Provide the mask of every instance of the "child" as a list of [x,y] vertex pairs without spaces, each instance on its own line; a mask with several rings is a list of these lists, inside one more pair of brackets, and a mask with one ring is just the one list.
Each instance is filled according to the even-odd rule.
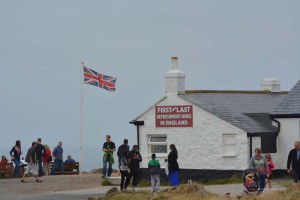
[[246,175],[245,180],[246,178],[246,183],[245,183],[248,188],[252,188],[257,186],[254,180],[255,175],[254,172],[251,171],[250,173]]
[[269,175],[266,179],[266,185],[268,185],[270,191],[271,189],[271,182],[272,170],[274,169],[274,165],[272,161],[271,156],[268,152],[265,156],[268,166],[268,173],[269,171],[268,175]]
[[149,161],[148,165],[149,173],[151,177],[151,180],[152,192],[159,192],[160,184],[160,164],[158,160],[155,160],[156,156],[155,154],[152,154],[152,160]]

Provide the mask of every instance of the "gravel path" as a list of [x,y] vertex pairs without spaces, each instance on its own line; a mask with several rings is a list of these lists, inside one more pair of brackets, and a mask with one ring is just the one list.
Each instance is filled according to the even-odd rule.
[[42,178],[43,182],[41,183],[36,183],[34,178],[30,177],[26,178],[27,183],[21,183],[19,179],[0,179],[0,199],[3,200],[20,199],[24,200],[37,199],[49,200],[54,199],[70,199],[74,200],[79,199],[86,199],[92,196],[104,196],[106,193],[113,186],[100,186],[100,175],[71,175],[67,176],[51,176]]
[[[215,185],[206,185],[205,188],[206,191],[217,194],[221,196],[223,196],[227,193],[230,193],[231,197],[232,196],[242,195],[243,191],[244,188],[242,183],[238,184],[233,184]],[[284,187],[280,185],[280,182],[291,182],[292,184],[292,180],[290,179],[276,179],[272,180],[272,187],[271,191],[282,190],[286,189]],[[265,190],[265,192],[268,192],[270,190]]]

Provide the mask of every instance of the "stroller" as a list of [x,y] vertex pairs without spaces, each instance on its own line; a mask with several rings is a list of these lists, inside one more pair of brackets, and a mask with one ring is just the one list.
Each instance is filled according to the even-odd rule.
[[259,194],[259,177],[257,175],[257,171],[253,169],[247,169],[243,171],[242,176],[244,187],[243,194],[248,195],[254,195]]

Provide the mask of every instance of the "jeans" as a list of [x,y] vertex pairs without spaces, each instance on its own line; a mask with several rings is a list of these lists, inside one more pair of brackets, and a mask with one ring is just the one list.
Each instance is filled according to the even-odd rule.
[[64,161],[55,159],[54,162],[55,165],[52,169],[50,173],[50,175],[53,175],[57,169],[60,169],[60,174],[63,175],[64,173],[64,169],[63,162]]
[[13,161],[15,165],[14,174],[13,172],[13,177],[19,177],[20,171],[20,161],[15,159]]
[[158,192],[160,187],[160,175],[151,175],[151,180],[152,192]]
[[38,160],[38,169],[39,167],[38,172],[38,176],[41,177],[43,176],[43,171],[42,160]]
[[104,162],[103,163],[103,169],[102,176],[106,176],[107,166],[107,162],[109,164],[108,171],[108,172],[107,176],[110,177],[112,173],[112,163],[108,161]]
[[259,175],[259,190],[261,193],[264,189],[265,188],[265,184],[266,174],[263,174]]

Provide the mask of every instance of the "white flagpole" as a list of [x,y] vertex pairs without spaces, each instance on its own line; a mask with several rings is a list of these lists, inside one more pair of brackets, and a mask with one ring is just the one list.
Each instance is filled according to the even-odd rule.
[[80,84],[81,82],[80,91],[80,156],[79,169],[80,175],[82,174],[83,164],[83,149],[82,145],[83,133],[83,110],[82,112],[83,108],[83,93],[82,95],[83,91],[83,68],[84,62],[81,62],[80,71],[80,77],[81,79]]

